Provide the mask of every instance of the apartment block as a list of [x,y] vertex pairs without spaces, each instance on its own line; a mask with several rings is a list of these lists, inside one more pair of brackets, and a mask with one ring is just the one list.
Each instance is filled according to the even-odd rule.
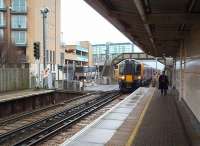
[[46,44],[45,57],[47,66],[51,72],[57,74],[57,65],[64,65],[64,51],[61,46],[60,39],[60,28],[61,4],[61,0],[0,0],[0,36],[9,42],[13,43],[17,46],[21,56],[23,56],[22,62],[30,63],[31,74],[35,75],[39,72],[36,61],[34,57],[33,42],[40,42],[40,75],[43,70],[43,61],[44,57],[43,48],[43,18],[41,10],[47,7],[49,11],[45,20],[46,32],[45,36]]

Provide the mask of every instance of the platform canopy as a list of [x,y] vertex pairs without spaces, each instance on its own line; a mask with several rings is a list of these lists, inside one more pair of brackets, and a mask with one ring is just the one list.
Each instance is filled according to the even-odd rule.
[[168,56],[176,57],[177,53],[181,46],[183,40],[189,35],[191,28],[195,25],[200,25],[200,0],[84,0],[109,21],[132,41],[137,45],[146,53],[157,57],[159,56],[163,56],[170,57]]

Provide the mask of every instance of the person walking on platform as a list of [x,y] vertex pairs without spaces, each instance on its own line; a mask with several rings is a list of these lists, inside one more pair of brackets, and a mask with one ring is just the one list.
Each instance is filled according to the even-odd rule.
[[164,72],[163,70],[162,75],[160,75],[159,80],[159,88],[161,91],[161,95],[162,95],[166,96],[167,94],[168,87],[169,83],[167,75],[165,75],[165,70]]

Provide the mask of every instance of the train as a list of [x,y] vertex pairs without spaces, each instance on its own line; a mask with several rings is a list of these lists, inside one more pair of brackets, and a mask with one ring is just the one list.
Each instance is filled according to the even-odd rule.
[[115,77],[117,78],[119,86],[120,91],[124,92],[128,91],[132,91],[136,89],[141,86],[145,86],[149,85],[151,81],[153,76],[154,76],[157,71],[157,70],[151,67],[133,59],[127,59],[122,61],[121,61],[117,66],[114,71],[115,73]]

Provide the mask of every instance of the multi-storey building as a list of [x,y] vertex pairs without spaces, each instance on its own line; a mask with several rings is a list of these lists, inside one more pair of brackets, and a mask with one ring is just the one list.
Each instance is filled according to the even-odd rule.
[[106,56],[110,57],[109,58],[109,60],[111,60],[117,56],[122,53],[133,53],[134,51],[134,45],[131,43],[107,43],[105,44],[98,44],[92,45],[93,49],[93,63],[96,65],[103,65],[106,59]]
[[66,69],[67,71],[65,73],[65,78],[69,80],[73,80],[74,76],[75,70],[76,67],[87,66],[91,66],[93,65],[92,58],[92,46],[89,41],[81,41],[79,42],[78,42],[74,45],[68,45],[64,46],[65,52],[65,65],[67,69]]
[[92,48],[91,44],[87,41],[82,41],[78,42],[74,45],[66,45],[65,48],[65,64],[75,64],[77,66],[92,66],[93,62],[92,64]]
[[8,42],[13,43],[17,46],[19,52],[24,58],[21,62],[26,62],[30,64],[30,69],[32,74],[37,74],[37,68],[36,61],[34,57],[33,42],[40,42],[40,71],[43,72],[43,57],[44,59],[43,50],[43,18],[41,12],[42,9],[47,8],[50,10],[45,20],[46,32],[45,36],[46,44],[45,56],[47,67],[53,72],[57,73],[56,68],[57,70],[57,65],[61,65],[64,64],[64,51],[60,46],[60,12],[61,0],[0,0],[0,36],[7,40]]

